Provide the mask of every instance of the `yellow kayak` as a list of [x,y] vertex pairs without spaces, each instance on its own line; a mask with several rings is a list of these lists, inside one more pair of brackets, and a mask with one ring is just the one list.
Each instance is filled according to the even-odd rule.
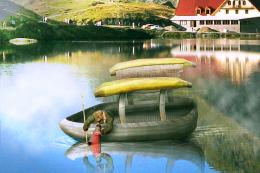
[[187,87],[191,87],[192,85],[191,83],[183,80],[179,78],[171,77],[155,77],[153,78],[132,78],[117,80],[109,82],[104,83],[97,88],[96,88],[95,92],[95,96],[98,97],[105,97],[122,93],[126,93],[135,91],[146,90],[151,90],[170,89],[174,89]]
[[23,38],[17,38],[9,40],[9,43],[16,45],[24,45],[33,44],[39,42],[35,39]]
[[125,62],[119,63],[113,66],[109,71],[111,75],[115,75],[117,71],[121,70],[135,67],[148,66],[158,65],[162,65],[179,64],[184,66],[182,67],[188,67],[196,65],[192,62],[184,59],[178,58],[154,58],[152,59],[141,59],[133,60]]

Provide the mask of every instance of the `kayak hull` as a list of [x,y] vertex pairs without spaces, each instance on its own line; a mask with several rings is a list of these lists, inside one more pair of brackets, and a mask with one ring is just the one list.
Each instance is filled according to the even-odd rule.
[[163,65],[180,65],[184,67],[189,67],[194,66],[196,65],[187,60],[179,58],[160,58],[154,59],[156,58],[151,58],[149,59],[139,59],[123,62],[119,63],[115,65],[109,70],[111,75],[116,75],[116,72],[120,70],[129,69],[127,68],[142,67],[146,66]]
[[191,83],[176,77],[155,77],[151,78],[134,78],[122,79],[109,82],[106,82],[96,88],[95,92],[95,96],[98,97],[105,97],[119,94],[132,92],[136,91],[151,90],[174,89],[189,87],[193,87]]

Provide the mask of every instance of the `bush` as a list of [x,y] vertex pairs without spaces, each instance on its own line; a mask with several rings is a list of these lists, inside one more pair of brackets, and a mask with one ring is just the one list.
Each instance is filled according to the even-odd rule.
[[41,23],[35,23],[29,22],[18,27],[15,31],[15,37],[20,37],[31,38],[44,41],[51,40],[69,41],[72,40],[118,40],[141,39],[147,39],[152,38],[152,35],[140,29],[119,28],[115,28],[96,26],[91,25],[89,26],[81,26],[62,24],[64,25],[52,25],[45,23],[39,22]]
[[54,31],[52,26],[46,23],[40,22],[28,22],[26,23],[21,25],[16,28],[15,33],[15,37],[34,38],[32,39],[43,40],[53,40],[53,36],[55,31]]
[[13,38],[14,36],[13,31],[5,30],[1,30],[0,28],[0,42],[8,41],[9,40]]
[[106,4],[105,3],[100,1],[95,1],[97,2],[92,2],[91,5],[94,6],[102,4]]

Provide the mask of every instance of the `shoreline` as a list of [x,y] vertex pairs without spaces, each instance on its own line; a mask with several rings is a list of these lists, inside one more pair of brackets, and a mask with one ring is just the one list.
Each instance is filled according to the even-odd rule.
[[260,33],[244,33],[226,32],[228,33],[222,32],[207,32],[201,33],[195,32],[177,31],[170,31],[162,33],[162,38],[171,38],[184,39],[190,38],[211,39],[220,39],[224,38],[231,39],[237,39],[254,40],[260,40]]
[[96,26],[92,25],[82,26],[62,24],[57,25],[40,22],[29,22],[19,26],[15,29],[11,30],[5,29],[0,29],[0,42],[7,42],[12,39],[19,38],[24,38],[35,39],[39,41],[98,41],[105,41],[103,40],[109,41],[118,40],[116,41],[125,40],[139,40],[150,39],[154,38],[154,35],[142,29],[120,28],[115,28],[104,26]]
[[99,26],[89,25],[85,26],[69,25],[65,25],[61,24],[57,25],[40,22],[29,22],[15,28],[11,30],[7,29],[0,29],[0,43],[6,43],[10,40],[16,38],[26,38],[35,39],[41,42],[42,41],[118,41],[141,40],[154,39],[158,38],[167,39],[194,39],[198,38],[203,39],[220,39],[224,38],[231,39],[260,40],[260,33],[241,33],[229,32],[225,33],[221,32],[208,32],[200,33],[196,32],[176,31],[145,30],[139,28],[119,27]]

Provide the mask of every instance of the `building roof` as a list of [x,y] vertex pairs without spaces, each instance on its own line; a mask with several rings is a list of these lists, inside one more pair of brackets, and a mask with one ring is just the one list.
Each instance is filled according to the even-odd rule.
[[[196,9],[198,8],[202,9],[202,11],[201,15],[203,16],[207,15],[205,13],[205,9],[207,8],[211,9],[211,14],[225,2],[227,0],[179,0],[178,6],[177,6],[175,14],[178,16],[196,16]],[[249,0],[256,8],[260,11],[260,0]]]
[[258,0],[248,0],[257,8],[260,12],[260,1]]
[[[226,0],[179,0],[179,3],[176,10],[176,15],[181,16],[193,16],[197,15],[196,13],[196,9],[199,8],[203,9],[207,8],[209,8],[213,11],[210,12],[212,13]],[[201,16],[202,15],[206,15],[205,12],[205,10],[202,10]],[[254,0],[257,1],[259,0]]]

